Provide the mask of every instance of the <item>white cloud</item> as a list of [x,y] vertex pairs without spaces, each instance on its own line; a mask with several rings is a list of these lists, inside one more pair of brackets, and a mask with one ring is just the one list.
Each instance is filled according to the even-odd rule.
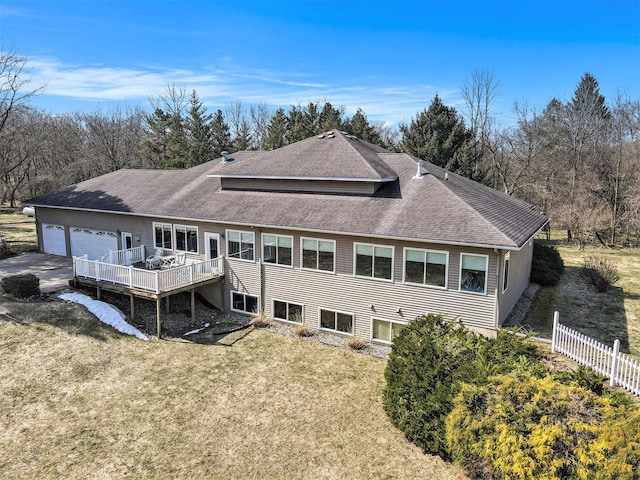
[[440,89],[425,83],[392,85],[393,79],[378,76],[374,79],[343,80],[347,84],[335,85],[325,81],[318,81],[319,74],[313,75],[308,72],[273,72],[262,69],[253,71],[246,68],[209,69],[198,72],[186,69],[169,69],[153,66],[119,67],[100,65],[79,65],[65,64],[52,57],[32,57],[30,61],[32,81],[37,84],[47,83],[44,95],[91,101],[144,101],[151,96],[159,95],[171,84],[186,88],[188,93],[194,88],[203,102],[208,106],[220,106],[239,101],[249,104],[264,102],[275,107],[329,101],[335,105],[345,105],[348,114],[353,114],[357,108],[362,108],[371,121],[386,122],[394,124],[408,120],[418,112],[427,107],[437,92],[446,103],[457,103],[457,89]]

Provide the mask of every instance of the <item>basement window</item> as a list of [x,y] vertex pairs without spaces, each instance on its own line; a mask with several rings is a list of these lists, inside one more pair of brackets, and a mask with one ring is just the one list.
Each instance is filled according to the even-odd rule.
[[237,292],[233,291],[235,292],[231,292],[231,310],[238,312],[252,314],[256,313],[258,310],[258,297],[244,293]]
[[303,324],[303,305],[277,300],[273,299],[273,319],[282,320],[299,324]]
[[353,334],[354,315],[349,313],[323,309],[320,309],[320,329],[329,330],[340,333]]

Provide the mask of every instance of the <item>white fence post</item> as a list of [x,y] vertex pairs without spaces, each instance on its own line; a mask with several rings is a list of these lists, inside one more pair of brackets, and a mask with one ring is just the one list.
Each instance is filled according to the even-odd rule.
[[618,338],[614,342],[612,356],[611,370],[610,379],[610,386],[612,387],[616,385],[616,378],[618,371],[619,360],[620,342]]
[[554,315],[553,322],[552,341],[552,345],[551,349],[552,353],[556,353],[557,332],[559,320],[559,312],[555,310]]

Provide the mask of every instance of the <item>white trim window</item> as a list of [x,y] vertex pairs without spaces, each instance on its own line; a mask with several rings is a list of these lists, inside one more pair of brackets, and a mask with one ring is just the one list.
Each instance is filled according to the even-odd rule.
[[468,292],[486,295],[487,290],[488,268],[488,255],[469,254],[461,253],[460,270],[460,280],[459,291]]
[[236,312],[243,313],[253,314],[258,312],[259,304],[259,298],[256,296],[247,294],[242,292],[232,291],[231,294],[231,310]]
[[387,344],[391,344],[393,340],[402,328],[406,326],[406,323],[404,323],[376,318],[372,317],[372,324],[371,337],[373,341]]
[[293,237],[291,236],[268,234],[262,234],[263,258],[263,262],[267,263],[287,266],[291,267],[293,265],[292,261],[293,257]]
[[325,330],[352,335],[354,331],[354,314],[343,312],[320,308],[319,309],[319,317],[320,329]]
[[227,258],[237,259],[249,261],[255,261],[254,249],[255,241],[255,234],[252,232],[247,232],[232,230],[227,230]]
[[393,281],[393,269],[394,247],[378,246],[370,244],[366,244],[354,243],[354,276],[379,279]]
[[446,289],[447,285],[449,256],[448,252],[444,251],[425,250],[421,249],[404,248],[404,283],[423,285]]
[[510,261],[510,251],[507,251],[504,256],[503,265],[503,293],[507,290],[508,286],[509,279]]
[[172,224],[166,223],[157,222],[153,222],[154,238],[154,244],[155,248],[161,248],[171,250],[173,250],[172,233]]
[[290,322],[302,325],[304,317],[304,305],[282,301],[275,299],[273,301],[273,318],[279,320]]
[[336,242],[332,240],[321,240],[310,238],[301,238],[301,256],[302,258],[301,265],[303,269],[322,271],[335,272],[335,258]]
[[180,225],[174,225],[175,241],[175,251],[198,252],[198,228],[194,226]]

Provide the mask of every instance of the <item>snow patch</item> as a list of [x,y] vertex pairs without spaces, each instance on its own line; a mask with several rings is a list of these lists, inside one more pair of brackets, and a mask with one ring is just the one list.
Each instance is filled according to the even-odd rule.
[[60,299],[83,305],[102,322],[114,328],[122,333],[134,336],[142,340],[147,341],[148,339],[144,334],[134,327],[126,322],[124,313],[116,307],[101,301],[92,299],[91,297],[77,293],[67,293],[59,295]]
[[197,329],[184,333],[183,336],[187,336],[189,335],[196,334],[204,330],[210,326],[210,323],[206,323],[203,328]]

